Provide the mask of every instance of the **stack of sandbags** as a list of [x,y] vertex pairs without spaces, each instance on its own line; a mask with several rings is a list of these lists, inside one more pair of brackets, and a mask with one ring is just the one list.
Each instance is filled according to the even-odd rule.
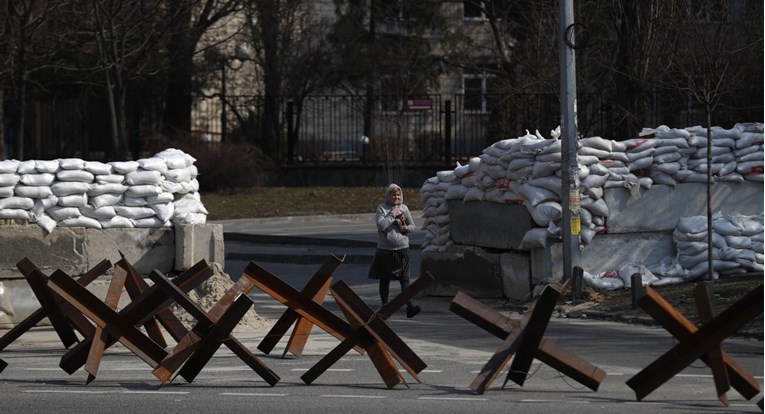
[[[713,215],[712,228],[712,247],[713,269],[716,273],[724,275],[748,272],[763,272],[763,216],[723,215],[719,212]],[[677,261],[684,271],[683,276],[685,280],[693,280],[708,272],[708,249],[707,216],[694,216],[679,219],[677,226],[673,232],[673,239],[677,252]]]
[[197,169],[193,164],[196,159],[176,149],[167,149],[150,158],[133,161],[102,163],[72,158],[44,161],[38,160],[22,161],[10,160],[0,161],[0,218],[26,220],[36,223],[49,232],[57,226],[99,228],[158,227],[176,224],[205,223],[207,212],[200,200],[198,192]]
[[[562,217],[561,196],[561,143],[558,129],[551,132],[552,139],[546,139],[538,132],[517,138],[501,140],[484,149],[481,155],[470,160],[468,165],[459,165],[453,171],[456,180],[429,179],[423,186],[423,202],[429,207],[426,218],[434,217],[436,211],[447,211],[443,205],[447,200],[482,201],[524,205],[540,228],[529,230],[522,244],[523,248],[544,247],[546,238],[560,235],[559,221]],[[680,182],[706,182],[707,129],[699,127],[677,129],[661,126],[654,129],[644,129],[639,138],[622,141],[613,141],[598,137],[579,138],[577,145],[578,170],[575,176],[580,193],[581,244],[587,246],[596,233],[607,232],[608,207],[603,198],[604,188],[626,188],[635,199],[655,184],[674,185]],[[729,130],[717,127],[712,127],[712,171],[714,181],[763,181],[763,125],[759,123],[738,124]],[[432,197],[432,187],[437,186],[442,192],[448,183],[444,197]],[[428,242],[441,246],[434,235]],[[439,240],[450,240],[441,236]]]
[[452,244],[450,233],[450,221],[448,211],[448,205],[446,201],[447,190],[455,189],[459,189],[458,180],[453,171],[440,171],[436,176],[429,179],[424,183],[420,190],[421,202],[423,206],[422,217],[425,219],[423,225],[425,233],[422,248],[423,251],[444,251],[446,247]]

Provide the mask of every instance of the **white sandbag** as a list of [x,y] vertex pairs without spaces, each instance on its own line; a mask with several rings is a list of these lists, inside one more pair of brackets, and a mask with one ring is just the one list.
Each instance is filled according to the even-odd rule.
[[45,230],[48,234],[57,226],[58,222],[47,215],[43,214],[42,216],[37,217],[35,223]]
[[590,174],[581,182],[580,187],[582,191],[586,191],[592,188],[598,187],[602,187],[609,177],[609,175],[602,175]]
[[[184,169],[169,170],[164,174],[165,178],[175,182],[188,181],[191,179],[191,171]],[[456,177],[453,170],[445,170],[443,171],[438,171],[436,175],[440,181],[448,182],[452,182],[456,180]]]
[[7,173],[0,173],[0,187],[11,187],[16,185],[20,180],[21,176],[17,174]]
[[764,154],[762,150],[758,150],[738,157],[737,161],[742,163],[747,162],[756,161],[760,161],[761,164],[765,158]]
[[484,200],[484,190],[476,186],[477,187],[472,187],[467,190],[463,199],[463,201],[480,201]]
[[547,228],[532,228],[525,233],[520,243],[519,247],[523,250],[529,250],[533,248],[546,248],[546,242],[550,234]]
[[173,217],[175,204],[171,203],[167,203],[163,204],[154,204],[150,205],[150,208],[153,209],[156,215],[160,220],[164,222],[169,221]]
[[473,157],[468,161],[469,171],[473,172],[477,172],[480,168],[481,160],[479,157]]
[[637,152],[641,152],[647,149],[657,147],[660,143],[659,139],[645,138],[639,138],[637,139],[633,139],[622,141],[626,146],[626,151],[624,151],[628,153]]
[[30,218],[28,210],[24,209],[17,209],[10,208],[6,209],[0,209],[0,219],[24,220],[29,220]]
[[477,182],[477,176],[476,174],[472,172],[462,177],[459,183],[462,185],[466,187],[472,187],[476,186]]
[[527,181],[527,184],[532,186],[546,189],[553,192],[557,194],[561,192],[562,188],[562,179],[554,175],[549,176],[533,178]]
[[24,161],[20,161],[17,165],[17,174],[33,174],[37,173],[35,160],[28,160]]
[[202,224],[206,223],[207,217],[205,214],[191,213],[184,213],[182,214],[177,214],[173,217],[172,222],[177,225],[185,225]]
[[507,169],[510,170],[516,171],[524,168],[533,167],[535,160],[532,158],[513,158],[509,163]]
[[58,222],[70,218],[78,217],[82,214],[78,207],[65,207],[56,205],[58,206],[53,206],[47,209],[45,212],[47,215]]
[[159,194],[163,192],[163,188],[159,186],[155,185],[137,185],[133,186],[129,186],[125,192],[125,197],[148,197]]
[[[580,241],[583,246],[589,246],[596,233],[596,231],[592,228],[586,227],[582,227],[580,231]],[[581,209],[580,212],[582,211],[586,211],[587,210]]]
[[597,275],[593,275],[585,271],[583,274],[583,279],[587,285],[595,289],[608,291],[622,289],[624,288],[624,281],[614,272],[607,272]]
[[29,186],[18,184],[13,189],[16,196],[33,198],[37,199],[42,198],[46,198],[52,196],[53,194],[49,186]]
[[665,256],[660,262],[654,265],[648,266],[649,271],[656,275],[660,276],[662,279],[667,278],[682,278],[685,272],[683,268],[678,261],[676,257],[669,256]]
[[144,158],[138,160],[139,167],[145,170],[157,171],[161,173],[165,173],[168,169],[167,165],[164,159],[157,157],[153,157],[149,158]]
[[637,263],[631,263],[620,268],[618,272],[620,277],[624,282],[625,288],[631,288],[631,277],[636,274],[640,274],[642,286],[650,285],[658,280],[658,279],[645,265]]
[[130,186],[139,185],[154,185],[159,184],[162,180],[162,175],[159,171],[153,170],[138,170],[125,175],[125,183]]
[[583,195],[594,199],[602,198],[604,193],[604,191],[602,187],[592,187],[585,190],[581,191]]
[[501,203],[509,205],[522,205],[525,200],[522,196],[511,190],[505,190],[500,199]]
[[58,160],[59,165],[61,169],[74,170],[82,170],[85,166],[85,161],[81,159],[77,158],[64,158]]
[[536,162],[532,168],[532,178],[538,177],[542,177],[554,174],[557,171],[561,169],[561,164],[558,162]]
[[152,208],[148,207],[136,207],[120,205],[113,206],[113,207],[116,214],[130,219],[137,219],[149,217],[154,216],[156,213]]
[[645,169],[651,166],[655,160],[652,156],[637,159],[628,163],[628,167],[630,171],[635,171]]
[[91,205],[87,205],[80,208],[80,211],[82,215],[96,219],[100,220],[107,220],[113,218],[117,214],[113,206],[107,206],[96,208]]
[[[194,163],[197,160],[192,156],[179,149],[172,148],[168,148],[154,155],[154,157],[165,159],[167,163],[169,168],[180,168],[187,167]],[[184,165],[180,167],[175,166],[178,165],[182,165],[175,159],[178,158],[183,159]]]
[[61,170],[56,174],[56,178],[61,181],[74,181],[81,182],[90,183],[94,181],[95,175],[89,171],[81,170]]
[[16,174],[17,172],[18,166],[20,162],[17,160],[0,160],[0,173],[5,174]]
[[[758,216],[748,216],[737,214],[732,215],[725,217],[738,228],[739,228],[742,235],[747,236],[752,236],[763,233],[763,220],[762,215]],[[713,227],[714,229],[714,222]]]
[[76,194],[85,194],[89,192],[90,188],[90,184],[84,182],[70,181],[58,181],[50,186],[52,193],[57,196],[60,197]]
[[35,200],[31,198],[25,197],[13,196],[15,197],[0,198],[0,210],[5,209],[20,209],[29,210],[34,206]]
[[106,193],[95,196],[89,196],[89,203],[97,208],[105,206],[110,206],[119,204],[123,198],[123,194]]
[[763,132],[748,132],[744,131],[746,132],[741,132],[740,136],[738,140],[736,140],[736,148],[743,148],[763,144]]
[[461,184],[456,184],[451,186],[450,186],[446,193],[445,198],[447,200],[463,200],[469,188]]
[[676,138],[680,137],[686,139],[690,137],[690,132],[684,129],[669,128],[669,127],[665,125],[661,125],[655,129],[655,135],[659,138]]
[[591,212],[593,216],[599,216],[608,217],[609,213],[608,206],[602,198],[598,199],[593,199],[588,197],[580,198],[580,206],[587,209]]
[[537,162],[550,163],[554,163],[559,164],[562,160],[562,154],[559,152],[551,152],[547,153],[542,153],[537,156]]
[[60,168],[58,160],[35,160],[35,168],[38,173],[56,173]]
[[47,186],[52,184],[55,180],[56,176],[50,173],[29,173],[27,174],[22,174],[20,177],[20,183],[25,185],[32,186]]
[[551,191],[547,189],[533,186],[529,184],[518,184],[514,182],[510,182],[510,189],[514,192],[522,196],[534,206],[542,202],[550,200],[556,200],[560,201],[560,197],[558,193]]
[[598,136],[593,137],[589,137],[580,139],[579,142],[583,147],[590,147],[602,150],[608,152],[612,152],[612,141],[603,138]]
[[102,162],[96,161],[86,161],[84,165],[84,170],[85,170],[95,175],[108,175],[112,173],[112,166],[108,164]]
[[682,158],[682,154],[676,152],[674,153],[668,153],[655,156],[653,158],[655,164],[661,164],[672,163],[676,162]]
[[675,146],[667,146],[661,145],[654,148],[653,156],[655,157],[660,155],[671,154],[678,154],[678,152],[679,148]]
[[111,165],[114,172],[118,174],[126,174],[135,171],[139,168],[139,163],[135,161],[115,161],[113,162],[109,162],[109,165]]
[[175,201],[175,208],[176,214],[193,213],[208,214],[208,212],[204,206],[199,199],[193,196],[190,195],[186,196],[182,196],[179,200]]
[[456,177],[461,179],[463,177],[469,172],[469,167],[467,164],[463,165],[458,164],[457,162],[457,166],[454,170],[454,173]]
[[52,196],[47,198],[41,199],[36,199],[34,205],[30,211],[30,220],[35,221],[44,215],[45,211],[50,208],[57,205],[58,197]]
[[668,146],[672,146],[678,148],[688,148],[689,146],[687,137],[675,137],[673,138],[659,138],[659,147]]
[[108,174],[104,175],[95,175],[95,182],[101,184],[123,184],[125,175],[120,174]]
[[682,240],[676,242],[676,247],[679,252],[685,255],[696,255],[703,252],[707,251],[708,244],[704,241],[686,241]]
[[125,192],[129,187],[123,184],[111,183],[106,183],[102,184],[98,183],[93,183],[95,184],[91,184],[87,194],[90,196],[98,196],[104,194],[120,194]]
[[131,228],[135,227],[134,222],[130,219],[120,216],[116,215],[108,219],[102,219],[98,221],[103,229],[114,228]]
[[82,207],[88,204],[88,199],[87,195],[83,194],[72,194],[70,195],[62,196],[58,198],[57,204],[60,206],[69,207]]
[[619,161],[617,160],[605,160],[607,159],[602,160],[597,157],[598,156],[588,155],[578,155],[577,157],[578,163],[584,165],[588,165],[588,166],[596,164],[602,161],[609,161],[607,162],[615,161]]
[[121,204],[127,206],[131,206],[135,207],[146,206],[148,203],[146,198],[142,197],[124,197]]
[[558,202],[552,201],[543,202],[533,206],[530,202],[526,201],[524,205],[537,225],[544,227],[546,227],[552,222],[558,221],[562,216],[562,207]]
[[496,187],[486,190],[484,196],[485,200],[490,202],[501,203],[501,198],[505,191]]
[[750,146],[733,150],[734,155],[738,158],[742,157],[749,154],[756,152],[760,152],[763,151],[762,145],[753,145],[755,146]]
[[69,218],[58,222],[58,226],[65,227],[78,227],[93,228],[100,229],[101,225],[99,221],[95,219],[89,217],[83,216],[73,218]]

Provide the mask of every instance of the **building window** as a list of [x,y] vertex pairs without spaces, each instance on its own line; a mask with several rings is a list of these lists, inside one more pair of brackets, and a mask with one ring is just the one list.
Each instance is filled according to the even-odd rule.
[[463,85],[464,97],[463,110],[466,112],[475,112],[486,113],[492,111],[493,101],[490,94],[493,90],[494,76],[482,73],[480,74],[467,74],[463,75]]
[[479,0],[464,0],[463,3],[463,17],[466,19],[485,19],[485,15]]
[[390,20],[399,20],[406,21],[415,20],[416,15],[415,10],[415,5],[413,0],[388,0],[383,2],[382,9],[383,7],[384,18]]

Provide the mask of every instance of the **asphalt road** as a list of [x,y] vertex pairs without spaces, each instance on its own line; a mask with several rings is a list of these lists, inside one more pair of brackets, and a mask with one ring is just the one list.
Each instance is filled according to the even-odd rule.
[[[422,297],[415,299],[424,309],[415,319],[406,319],[402,310],[386,322],[428,366],[419,376],[420,383],[404,372],[408,384],[387,389],[368,357],[351,351],[308,386],[299,377],[339,343],[336,338],[314,327],[302,357],[280,357],[287,341],[285,337],[269,356],[256,350],[269,326],[237,331],[234,336],[252,350],[281,378],[273,388],[223,346],[191,384],[179,377],[162,386],[151,374],[151,368],[119,344],[106,352],[97,379],[86,385],[86,373],[81,370],[70,376],[57,367],[63,350],[50,328],[35,328],[0,353],[9,366],[0,374],[0,400],[2,413],[71,412],[232,412],[243,410],[272,413],[288,412],[375,413],[404,412],[430,413],[495,412],[534,413],[604,413],[639,414],[658,412],[676,413],[763,412],[757,405],[763,394],[747,401],[733,389],[727,393],[731,405],[726,408],[718,401],[711,372],[701,361],[696,361],[640,402],[624,382],[678,343],[660,328],[581,319],[552,318],[545,336],[604,370],[608,374],[596,392],[586,388],[536,360],[523,387],[509,381],[503,388],[504,371],[483,395],[474,394],[468,386],[500,344],[500,340],[449,311],[450,297]],[[722,344],[725,351],[753,374],[761,386],[763,379],[763,341],[733,337]],[[366,278],[367,264],[342,264],[333,278],[345,281],[371,308],[378,308],[377,286]],[[319,265],[268,262],[258,263],[296,288],[301,288]],[[257,288],[250,294],[258,314],[272,324],[286,308]],[[239,259],[226,261],[226,272],[236,278],[248,263],[241,255],[260,250],[257,245],[240,242],[229,245]],[[305,246],[285,244],[281,247],[296,254],[305,254]],[[293,235],[312,235],[293,222],[289,227]],[[341,316],[330,295],[324,306]],[[337,233],[348,239],[350,223]],[[368,237],[368,229],[355,233],[360,240]],[[330,234],[327,228],[311,236]],[[274,224],[275,232],[286,227]],[[257,232],[257,225],[246,231]],[[305,225],[322,227],[316,222]],[[363,218],[357,226],[365,227]],[[392,285],[393,295],[399,290]]]

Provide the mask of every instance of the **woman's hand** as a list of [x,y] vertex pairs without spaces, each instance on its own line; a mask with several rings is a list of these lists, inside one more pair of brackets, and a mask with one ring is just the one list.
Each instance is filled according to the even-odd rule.
[[406,234],[409,232],[409,228],[406,224],[402,224],[401,226],[400,224],[400,229],[401,233]]

